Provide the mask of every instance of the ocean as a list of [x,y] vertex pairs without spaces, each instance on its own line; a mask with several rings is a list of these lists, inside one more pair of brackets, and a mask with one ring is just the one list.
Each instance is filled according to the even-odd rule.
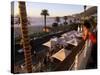
[[[31,26],[43,26],[44,24],[44,18],[42,17],[28,17],[28,19],[30,23]],[[46,22],[47,27],[48,26],[52,26],[53,23],[56,22],[54,17],[47,17]],[[64,19],[62,18],[60,18],[60,24],[64,22]],[[16,24],[13,26],[17,27],[20,25]],[[19,19],[17,18],[13,19],[15,20],[15,22]]]
[[[28,30],[30,35],[31,34],[35,32],[41,32],[44,26],[44,18],[42,17],[33,17],[35,18],[31,17],[28,17],[28,21],[31,23],[28,25]],[[14,35],[15,37],[19,37],[21,35],[20,24],[15,24],[17,20],[18,22],[18,18],[14,18]],[[56,22],[54,17],[47,17],[46,21],[46,25],[50,27],[52,27],[52,25],[55,21]],[[63,18],[60,18],[60,24],[64,22]]]

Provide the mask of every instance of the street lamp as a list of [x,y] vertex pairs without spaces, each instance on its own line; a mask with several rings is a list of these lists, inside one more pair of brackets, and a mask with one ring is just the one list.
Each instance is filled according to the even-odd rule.
[[[84,9],[83,18],[82,19],[84,24],[86,13],[86,7],[88,6],[84,5]],[[82,31],[82,26],[81,24],[80,31]]]
[[85,21],[86,11],[86,7],[88,6],[84,5],[84,19]]

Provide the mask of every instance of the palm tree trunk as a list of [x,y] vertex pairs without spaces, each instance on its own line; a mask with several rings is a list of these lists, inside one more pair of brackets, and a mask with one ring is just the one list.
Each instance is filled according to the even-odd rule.
[[22,37],[23,43],[24,54],[25,60],[25,66],[28,73],[32,72],[32,61],[31,50],[29,42],[28,32],[27,25],[27,18],[26,9],[25,2],[21,1],[19,3],[19,8],[20,14],[19,12],[20,16],[21,28]]
[[44,24],[45,26],[44,27],[46,33],[46,15],[44,15]]

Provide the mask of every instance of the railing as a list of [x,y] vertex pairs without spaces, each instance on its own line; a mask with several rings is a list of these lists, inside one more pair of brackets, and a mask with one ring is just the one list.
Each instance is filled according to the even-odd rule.
[[84,49],[82,49],[84,46],[85,42],[83,41],[81,41],[78,46],[74,48],[70,54],[64,59],[65,60],[56,65],[56,68],[55,66],[54,71],[62,71],[71,69],[75,63],[76,62],[74,62],[77,57],[77,54],[81,54],[79,53]]
[[78,70],[85,69],[87,66],[87,64],[89,60],[91,53],[91,45],[92,47],[91,42],[92,41],[88,40],[84,41],[82,40],[77,47],[75,47],[72,51],[64,60],[64,61],[61,62],[57,64],[55,68],[54,67],[53,71],[59,71],[72,70],[77,70],[80,69]]
[[81,50],[80,49],[79,53],[76,54],[75,59],[70,68],[68,69],[71,70],[73,69],[76,70],[78,69],[78,64],[79,58],[84,51],[83,48],[84,50],[84,45]]

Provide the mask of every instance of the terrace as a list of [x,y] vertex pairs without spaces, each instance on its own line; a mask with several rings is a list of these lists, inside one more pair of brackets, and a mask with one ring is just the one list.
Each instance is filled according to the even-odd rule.
[[[86,69],[87,67],[88,62],[91,56],[91,44],[90,40],[83,41],[82,36],[82,30],[78,28],[82,27],[79,23],[73,23],[73,21],[71,25],[66,25],[66,19],[65,20],[64,25],[60,26],[58,26],[60,19],[59,21],[59,17],[56,17],[57,24],[56,26],[54,25],[54,31],[46,32],[46,16],[49,16],[48,11],[49,10],[45,10],[47,9],[42,10],[41,15],[45,16],[44,17],[44,29],[42,30],[46,33],[42,33],[43,35],[42,37],[40,32],[40,35],[34,39],[34,35],[28,35],[27,18],[26,11],[25,2],[19,2],[21,27],[22,33],[21,32],[22,38],[22,44],[24,45],[20,45],[20,43],[16,43],[15,39],[14,40],[15,42],[12,43],[12,45],[14,48],[12,50],[12,57],[11,57],[13,62],[12,65],[13,65],[14,73],[19,73],[36,72],[45,72],[58,71],[75,70]],[[13,28],[12,26],[12,31],[14,31]],[[56,27],[57,30],[55,30]],[[14,34],[11,35],[14,36]],[[31,39],[28,38],[31,37]],[[66,18],[66,16],[64,17]],[[80,27],[78,26],[80,25]],[[13,36],[12,38],[14,38]]]
[[[45,72],[52,71],[62,71],[69,70],[84,69],[86,68],[88,60],[90,56],[91,50],[89,46],[88,49],[83,48],[88,46],[89,45],[85,46],[85,42],[83,40],[82,42],[81,36],[82,34],[81,33],[74,30],[73,31],[63,32],[62,34],[58,33],[62,36],[58,37],[54,37],[50,39],[50,37],[46,42],[42,42],[42,43],[35,46],[34,47],[32,43],[30,44],[32,45],[34,49],[34,50],[33,52],[33,48],[32,50],[33,72],[43,72],[47,71]],[[16,54],[15,67],[17,67],[16,73],[17,72],[21,72],[21,73],[25,72],[24,55],[21,54],[23,54],[23,50],[21,49],[16,51],[19,51],[19,54]],[[32,42],[32,40],[30,41]],[[84,60],[85,58],[85,62]],[[35,54],[34,52],[35,51]]]

